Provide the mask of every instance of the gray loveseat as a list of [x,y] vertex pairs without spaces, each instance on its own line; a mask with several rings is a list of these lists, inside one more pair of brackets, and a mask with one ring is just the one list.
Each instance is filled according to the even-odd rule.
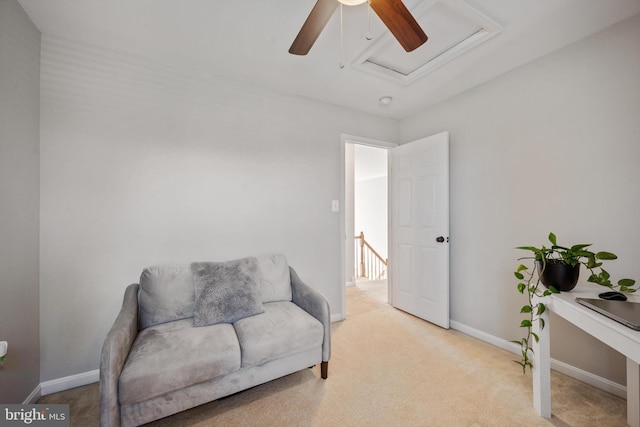
[[163,265],[145,268],[138,283],[126,287],[122,308],[104,342],[100,368],[100,426],[129,426],[140,425],[252,387],[315,365],[321,364],[321,377],[326,379],[330,354],[330,316],[328,303],[324,297],[302,282],[283,255],[269,255],[217,263],[196,263],[181,265]]

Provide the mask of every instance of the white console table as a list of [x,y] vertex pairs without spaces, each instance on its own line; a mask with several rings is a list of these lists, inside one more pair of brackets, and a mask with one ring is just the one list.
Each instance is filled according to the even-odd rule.
[[[534,332],[538,334],[540,341],[533,345],[534,354],[533,361],[533,402],[535,410],[543,417],[551,418],[550,346],[550,330],[552,326],[549,321],[548,311],[552,311],[569,322],[626,356],[627,360],[627,422],[632,427],[640,427],[640,331],[635,331],[577,303],[574,298],[597,298],[598,293],[603,292],[604,288],[587,288],[577,287],[573,291],[549,296],[539,299],[547,306],[547,312],[542,315],[546,325],[543,331],[539,330],[538,322],[534,322]],[[629,301],[640,302],[640,296],[629,296]]]

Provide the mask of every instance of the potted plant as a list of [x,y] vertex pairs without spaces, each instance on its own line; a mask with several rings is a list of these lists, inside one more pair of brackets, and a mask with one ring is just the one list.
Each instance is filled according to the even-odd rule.
[[[532,252],[531,256],[520,258],[533,260],[533,266],[519,264],[514,274],[518,280],[517,289],[521,294],[527,294],[528,302],[519,311],[526,316],[521,322],[520,327],[527,329],[526,335],[519,341],[512,341],[521,347],[522,359],[516,362],[523,368],[523,373],[529,368],[534,367],[529,357],[532,353],[532,340],[538,342],[539,338],[532,330],[534,322],[539,322],[540,329],[544,328],[544,319],[540,318],[546,309],[544,303],[534,301],[534,296],[546,296],[563,291],[569,291],[575,287],[579,274],[581,264],[591,273],[587,281],[615,290],[628,293],[635,292],[635,279],[621,279],[615,285],[611,280],[611,276],[603,267],[603,262],[618,259],[614,253],[602,251],[594,253],[588,249],[592,244],[579,244],[568,247],[558,245],[556,235],[551,232],[548,237],[550,243],[550,247],[521,246],[516,248]],[[541,282],[544,288],[540,287]]]

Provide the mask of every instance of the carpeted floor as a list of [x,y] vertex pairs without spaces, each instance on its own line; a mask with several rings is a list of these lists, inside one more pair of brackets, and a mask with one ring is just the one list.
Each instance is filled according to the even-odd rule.
[[[552,401],[553,419],[538,418],[532,407],[531,375],[523,375],[519,367],[512,362],[514,355],[453,330],[444,330],[386,305],[386,288],[383,282],[372,284],[362,283],[347,289],[347,320],[332,325],[332,354],[327,381],[319,378],[319,367],[302,371],[237,394],[149,424],[156,426],[452,426],[576,426],[584,427],[626,426],[626,401],[555,372],[552,376]],[[69,403],[72,426],[97,426],[99,417],[97,383],[44,397],[38,403]]]

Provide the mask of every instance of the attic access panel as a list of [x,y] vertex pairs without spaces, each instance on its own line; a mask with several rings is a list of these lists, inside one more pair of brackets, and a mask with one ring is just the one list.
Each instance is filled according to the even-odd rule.
[[501,32],[503,28],[461,0],[438,0],[423,3],[411,13],[430,38],[426,43],[411,53],[406,53],[390,34],[386,34],[358,57],[352,64],[353,69],[388,79],[404,85],[409,84],[447,62],[459,56]]

